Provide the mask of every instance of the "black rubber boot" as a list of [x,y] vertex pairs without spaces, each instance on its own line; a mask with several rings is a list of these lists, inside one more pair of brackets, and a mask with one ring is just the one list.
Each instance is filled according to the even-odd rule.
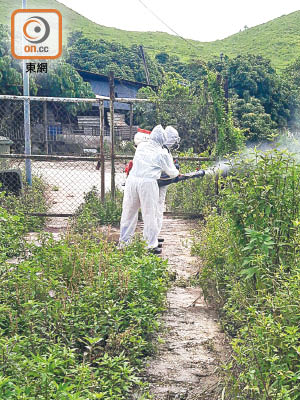
[[160,248],[162,248],[163,245],[162,242],[159,242],[157,247]]
[[148,249],[149,253],[153,254],[157,254],[157,255],[161,254],[162,250],[161,248],[155,247],[157,248],[152,248]]

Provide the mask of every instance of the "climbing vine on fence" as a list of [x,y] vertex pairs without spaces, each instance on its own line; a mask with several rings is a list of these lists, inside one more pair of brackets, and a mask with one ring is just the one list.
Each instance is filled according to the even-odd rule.
[[231,109],[229,103],[226,111],[226,101],[224,91],[222,86],[218,80],[216,74],[212,72],[209,72],[207,78],[209,95],[211,96],[214,109],[216,127],[217,131],[217,139],[215,147],[215,154],[218,156],[231,153],[239,149],[243,145],[244,139],[242,131],[238,128],[234,126],[233,121]]
[[181,137],[181,150],[193,149],[194,152],[200,153],[204,151],[209,151],[212,155],[221,156],[239,149],[243,143],[243,136],[242,131],[234,126],[231,111],[226,112],[224,92],[219,82],[215,73],[209,72],[205,78],[192,84],[175,73],[169,73],[165,75],[163,83],[156,93],[151,88],[144,88],[139,91],[139,97],[150,99],[151,103],[138,104],[135,109],[135,123],[147,129],[152,129],[156,124],[169,125],[173,125],[178,130]]

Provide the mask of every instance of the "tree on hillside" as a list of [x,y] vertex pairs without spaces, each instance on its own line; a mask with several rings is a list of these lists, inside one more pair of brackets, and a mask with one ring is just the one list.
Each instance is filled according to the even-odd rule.
[[22,78],[21,69],[17,62],[11,57],[10,48],[9,36],[8,31],[8,27],[4,25],[0,24],[0,94],[9,94],[16,95],[22,93]]
[[36,82],[38,86],[38,95],[42,96],[59,97],[67,97],[74,98],[72,97],[84,98],[95,97],[95,94],[93,92],[89,83],[85,82],[75,69],[75,68],[68,64],[64,62],[55,62],[50,65],[49,69],[47,74],[37,74],[36,78]]
[[[68,41],[68,51],[67,62],[73,65],[75,68],[108,75],[110,71],[114,71],[116,77],[141,82],[145,82],[146,80],[142,57],[138,46],[136,45],[130,47],[126,47],[115,42],[108,42],[104,40],[95,40],[85,37],[82,32],[76,31],[69,36]],[[149,72],[151,84],[156,85],[161,81],[162,70],[156,62],[146,55],[146,60]]]
[[287,82],[287,86],[289,87],[289,94],[290,116],[289,121],[291,128],[299,130],[300,128],[300,57],[284,70],[282,75],[283,79]]
[[283,82],[272,67],[270,61],[260,56],[252,55],[240,56],[226,62],[224,73],[228,76],[228,84],[232,94],[236,93],[240,98],[255,97],[259,99],[266,113],[271,115],[272,120],[280,126],[286,125],[290,113],[289,109],[288,94],[285,82]]
[[154,57],[157,61],[163,68],[165,72],[175,72],[181,75],[185,79],[189,80],[190,82],[194,82],[198,80],[202,80],[207,74],[207,70],[208,68],[205,62],[200,59],[195,59],[185,63],[179,60],[178,56],[172,56],[164,52],[159,53]]
[[270,114],[265,113],[264,107],[262,105],[259,99],[253,97],[249,97],[246,99],[241,98],[235,94],[231,100],[231,104],[234,118],[236,126],[239,126],[243,131],[246,139],[252,141],[264,140],[271,136],[274,132],[276,127],[276,123],[272,120]]

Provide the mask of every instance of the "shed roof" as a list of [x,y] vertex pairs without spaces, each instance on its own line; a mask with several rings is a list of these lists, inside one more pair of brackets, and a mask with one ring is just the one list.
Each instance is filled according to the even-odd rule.
[[[109,77],[105,75],[79,69],[76,69],[78,73],[82,76],[82,78],[88,79],[92,79],[100,81],[109,81]],[[150,86],[154,89],[158,87],[155,85],[149,85],[145,83],[141,82],[133,81],[121,78],[115,77],[115,82],[123,83],[132,85],[138,87],[138,88]]]

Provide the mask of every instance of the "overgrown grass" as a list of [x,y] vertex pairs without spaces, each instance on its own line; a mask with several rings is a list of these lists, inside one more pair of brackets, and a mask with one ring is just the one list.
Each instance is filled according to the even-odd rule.
[[[0,195],[0,206],[6,209],[10,213],[14,215],[23,216],[30,213],[44,213],[48,210],[48,206],[46,198],[46,193],[47,187],[44,181],[39,177],[33,175],[32,182],[32,186],[30,186],[26,183],[24,184],[24,188],[21,195],[17,196],[12,194],[6,193],[5,196]],[[39,231],[43,226],[45,222],[45,217],[41,217],[31,216],[27,215],[26,218],[21,219],[23,224],[25,232],[34,231]]]
[[0,192],[0,263],[11,257],[18,256],[24,251],[24,235],[31,231],[39,231],[43,226],[45,221],[44,217],[29,216],[27,213],[32,212],[45,212],[47,209],[45,194],[46,186],[40,178],[34,177],[32,188],[26,185],[21,196],[12,195],[4,192]]
[[[143,242],[136,241],[124,249],[119,250],[95,229],[100,224],[114,224],[119,222],[120,209],[107,197],[103,206],[96,191],[92,190],[86,197],[85,202],[78,211],[73,228],[64,238],[57,241],[49,234],[40,234],[39,245],[24,243],[22,236],[30,225],[17,199],[2,197],[10,207],[18,203],[18,211],[13,216],[0,206],[0,246],[1,250],[0,269],[0,400],[84,400],[88,399],[119,400],[128,400],[135,389],[139,392],[140,400],[148,398],[147,385],[140,377],[144,357],[153,353],[152,335],[158,328],[157,316],[165,307],[165,296],[168,284],[167,263],[147,252]],[[19,254],[21,245],[23,249],[21,261],[16,264],[6,263],[5,258]],[[121,199],[117,192],[118,205]]]
[[134,387],[144,385],[138,375],[142,357],[150,353],[152,349],[149,339],[158,326],[156,320],[156,314],[163,310],[167,282],[166,263],[146,252],[143,243],[137,242],[124,250],[120,251],[99,237],[99,233],[91,232],[87,234],[70,234],[63,240],[56,242],[50,237],[45,236],[41,240],[41,246],[31,246],[31,256],[16,266],[1,264],[0,299],[1,308],[0,319],[0,398],[5,400],[26,399],[72,399],[81,400],[92,399],[127,400]]
[[0,206],[0,263],[8,258],[19,255],[22,250],[23,246],[24,223],[24,215],[11,215],[7,210]]
[[117,200],[113,201],[110,193],[105,193],[105,200],[103,204],[101,201],[100,195],[97,188],[93,187],[91,191],[85,194],[84,199],[84,203],[81,204],[75,214],[75,217],[72,222],[72,226],[75,231],[80,232],[87,231],[101,225],[111,225],[115,226],[119,224],[121,218],[123,193],[117,190],[116,193],[116,199]]
[[220,307],[224,326],[232,338],[233,354],[231,362],[227,366],[227,381],[224,399],[263,400],[273,399],[282,400],[299,400],[300,386],[299,364],[300,284],[299,254],[300,246],[300,168],[289,154],[275,151],[264,154],[256,154],[256,163],[250,162],[245,174],[245,159],[236,165],[236,175],[226,180],[219,204],[221,213],[215,212],[207,216],[205,227],[195,244],[193,249],[205,262],[200,281],[206,297],[215,302]]

